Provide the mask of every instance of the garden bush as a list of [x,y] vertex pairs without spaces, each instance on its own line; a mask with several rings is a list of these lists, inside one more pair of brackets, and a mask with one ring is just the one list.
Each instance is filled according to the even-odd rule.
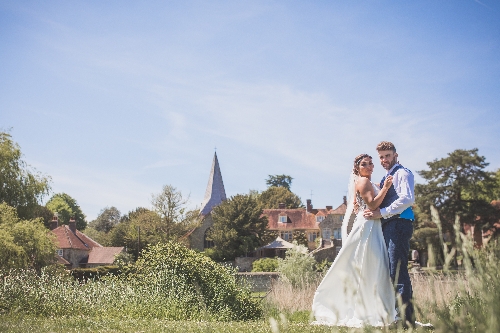
[[277,270],[278,266],[278,260],[275,258],[262,258],[253,262],[252,267],[252,272],[274,272]]
[[44,269],[39,274],[33,270],[13,270],[0,272],[1,289],[0,298],[0,311],[9,313],[14,312],[40,316],[88,316],[99,317],[183,320],[223,321],[255,319],[262,315],[261,305],[252,298],[250,292],[237,284],[234,272],[220,265],[203,255],[188,249],[177,243],[168,243],[148,247],[135,265],[131,265],[118,276],[109,275],[98,279],[90,279],[83,283],[73,279],[65,279]]
[[280,279],[291,284],[294,288],[299,288],[309,284],[317,279],[316,262],[312,255],[308,251],[306,247],[293,243],[297,246],[287,250],[285,259],[278,259],[278,266],[277,270],[280,274]]

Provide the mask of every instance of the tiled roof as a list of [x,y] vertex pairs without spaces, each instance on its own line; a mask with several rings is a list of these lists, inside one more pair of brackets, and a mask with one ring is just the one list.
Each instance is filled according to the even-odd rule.
[[260,249],[289,249],[294,247],[297,246],[293,244],[284,240],[280,237],[277,237],[274,241],[266,245],[259,248]]
[[56,262],[59,264],[65,265],[67,266],[72,264],[64,258],[58,255],[56,255]]
[[[284,230],[288,229],[292,230],[299,229],[318,229],[318,223],[316,222],[315,215],[306,211],[306,209],[301,208],[297,209],[264,209],[262,215],[268,216],[268,228],[272,230]],[[279,216],[281,215],[286,215],[288,222],[284,223],[278,222]]]
[[124,250],[124,247],[94,247],[89,253],[87,264],[113,264],[116,255],[120,253]]
[[[264,209],[262,215],[268,216],[268,228],[272,230],[284,230],[307,229],[319,229],[319,222],[316,221],[316,216],[343,215],[346,213],[346,205],[343,203],[335,209],[314,209],[310,212],[303,208],[293,209]],[[278,222],[279,216],[280,216],[287,215],[287,223]]]
[[95,247],[101,247],[103,246],[92,239],[76,229],[76,233],[73,233],[67,225],[62,225],[51,231],[56,235],[57,240],[58,248],[63,249],[74,249],[89,250]]

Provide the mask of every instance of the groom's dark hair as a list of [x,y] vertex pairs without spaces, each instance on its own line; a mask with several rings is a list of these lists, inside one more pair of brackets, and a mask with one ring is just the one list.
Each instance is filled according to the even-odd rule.
[[376,148],[377,151],[385,151],[392,150],[395,154],[396,150],[396,149],[393,143],[387,141],[383,141],[379,143]]

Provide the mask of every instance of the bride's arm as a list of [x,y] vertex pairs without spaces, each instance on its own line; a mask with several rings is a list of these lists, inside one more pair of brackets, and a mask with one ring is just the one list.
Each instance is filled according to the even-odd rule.
[[356,189],[360,194],[363,200],[367,205],[369,209],[373,210],[377,209],[380,205],[392,183],[392,176],[388,176],[385,181],[383,187],[375,197],[374,196],[373,186],[367,178],[361,177],[356,185]]

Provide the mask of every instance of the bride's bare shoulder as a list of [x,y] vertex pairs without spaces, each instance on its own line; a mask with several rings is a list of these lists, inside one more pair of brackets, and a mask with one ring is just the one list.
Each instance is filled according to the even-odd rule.
[[359,177],[356,182],[356,188],[360,189],[365,187],[369,185],[370,187],[371,185],[371,183],[369,179],[365,177]]

